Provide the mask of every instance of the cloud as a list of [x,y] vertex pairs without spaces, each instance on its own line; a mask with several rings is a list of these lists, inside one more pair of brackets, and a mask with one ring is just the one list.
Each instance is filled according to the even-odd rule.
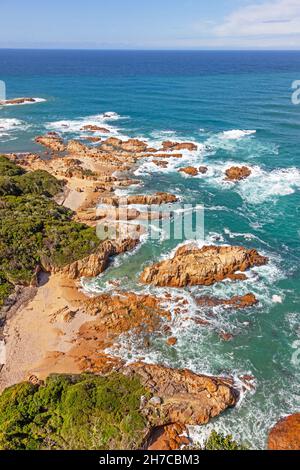
[[300,0],[279,0],[273,1],[269,0],[262,3],[249,5],[235,11],[225,18],[224,21],[213,29],[213,34],[218,37],[253,37],[257,36],[265,37],[272,36],[274,37],[300,34]]

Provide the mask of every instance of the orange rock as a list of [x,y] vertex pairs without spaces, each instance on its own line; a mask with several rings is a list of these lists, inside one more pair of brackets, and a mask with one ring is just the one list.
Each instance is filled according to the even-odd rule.
[[173,150],[175,151],[186,150],[191,151],[195,151],[199,148],[193,143],[187,143],[189,142],[182,143],[178,143],[169,141],[165,141],[162,145],[163,145],[163,151]]
[[298,413],[284,418],[275,425],[269,434],[268,441],[268,450],[300,450],[300,413]]
[[195,168],[190,166],[188,167],[182,168],[178,171],[184,173],[190,176],[194,176],[193,177],[198,175],[198,170]]
[[96,126],[98,125],[86,125],[81,128],[81,131],[100,132],[103,133],[110,133],[110,132],[107,128]]
[[171,346],[175,346],[176,345],[178,341],[177,338],[173,337],[169,337],[171,338],[168,338],[167,343],[167,345]]
[[206,297],[197,298],[196,301],[198,305],[202,306],[216,306],[223,305],[230,306],[234,308],[245,308],[253,306],[259,303],[254,294],[249,294],[242,296],[235,296],[230,299],[221,299]]
[[239,181],[245,179],[251,175],[252,171],[248,167],[244,166],[242,167],[232,167],[227,170],[226,171],[226,179],[230,181]]
[[268,259],[262,256],[255,250],[248,250],[242,247],[236,246],[205,246],[200,249],[194,245],[185,245],[177,250],[173,258],[153,265],[145,269],[141,275],[140,279],[142,283],[163,287],[183,287],[197,285],[210,285],[223,280],[236,273],[236,271],[245,271],[252,267],[267,264]]

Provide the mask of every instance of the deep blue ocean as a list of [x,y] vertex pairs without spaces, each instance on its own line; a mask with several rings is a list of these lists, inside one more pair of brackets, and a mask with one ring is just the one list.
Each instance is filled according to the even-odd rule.
[[[203,204],[205,209],[205,243],[234,244],[255,248],[270,258],[269,266],[252,270],[247,281],[234,282],[228,281],[210,287],[187,290],[183,293],[190,302],[188,312],[174,319],[173,334],[179,339],[174,349],[165,345],[166,337],[156,336],[148,350],[135,336],[124,338],[118,353],[129,359],[142,358],[176,367],[187,367],[197,372],[254,376],[256,388],[245,393],[238,407],[226,413],[207,426],[193,431],[200,440],[213,428],[230,433],[257,448],[264,448],[268,430],[280,417],[300,410],[299,376],[300,366],[300,227],[299,214],[300,192],[300,106],[292,103],[292,82],[300,79],[300,52],[184,52],[88,51],[34,51],[0,50],[0,79],[6,82],[8,98],[27,96],[41,98],[40,103],[0,108],[0,152],[23,152],[40,150],[33,142],[35,136],[55,129],[67,138],[80,138],[83,123],[103,124],[110,129],[112,136],[146,138],[152,145],[159,145],[162,140],[191,141],[199,143],[199,152],[185,153],[183,161],[170,161],[169,168],[161,169],[147,161],[135,172],[144,185],[135,192],[168,191],[179,195],[185,203]],[[123,288],[138,291],[149,290],[161,296],[160,290],[142,288],[138,283],[138,275],[144,266],[169,254],[179,242],[163,239],[159,241],[148,238],[134,254],[121,257],[101,278],[83,283],[87,290],[97,293],[109,288],[107,282],[111,278],[121,279]],[[258,306],[249,310],[232,312],[220,307],[201,312],[193,304],[192,295],[212,295],[222,298],[254,292],[260,302]],[[251,166],[252,174],[246,181],[235,184],[224,183],[224,171],[233,164]],[[188,178],[177,172],[184,162],[187,166],[207,165],[208,173],[195,178]],[[194,320],[198,316],[210,321],[208,326],[198,325]],[[219,336],[221,332],[232,333],[233,339],[227,342]]]

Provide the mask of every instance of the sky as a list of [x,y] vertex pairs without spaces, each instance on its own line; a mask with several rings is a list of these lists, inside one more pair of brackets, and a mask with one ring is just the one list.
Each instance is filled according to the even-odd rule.
[[0,48],[61,48],[84,49],[300,49],[300,0],[25,0],[0,0]]

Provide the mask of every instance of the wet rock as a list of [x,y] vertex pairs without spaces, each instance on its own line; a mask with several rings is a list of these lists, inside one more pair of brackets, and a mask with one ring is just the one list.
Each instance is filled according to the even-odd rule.
[[268,259],[262,256],[255,250],[249,250],[245,248],[237,246],[205,246],[200,249],[194,245],[185,245],[177,250],[173,258],[153,265],[145,269],[141,275],[140,279],[142,283],[163,287],[183,287],[197,285],[206,285],[208,286],[226,279],[237,271],[245,271],[255,266],[267,265]]
[[81,128],[81,131],[100,132],[103,133],[110,133],[110,130],[106,128],[97,126],[98,125],[86,125]]
[[251,169],[245,166],[241,167],[232,167],[227,170],[226,171],[226,180],[231,181],[239,181],[248,178],[252,173]]
[[185,150],[192,151],[196,151],[198,148],[196,144],[187,142],[182,143],[178,143],[169,141],[165,141],[162,145],[163,147],[163,151],[170,151],[168,150],[177,151]]
[[191,166],[183,168],[182,168],[178,171],[184,173],[190,176],[194,176],[193,177],[198,175],[198,170],[195,168]]
[[171,337],[167,339],[167,345],[170,346],[174,346],[176,345],[178,341],[176,337]]
[[205,174],[208,172],[208,168],[205,166],[200,166],[198,170],[200,172],[198,173]]
[[207,297],[201,297],[196,299],[197,305],[202,306],[208,306],[210,307],[223,305],[228,306],[239,309],[250,307],[256,305],[258,302],[254,294],[248,294],[241,296],[235,296],[230,299],[222,299]]

